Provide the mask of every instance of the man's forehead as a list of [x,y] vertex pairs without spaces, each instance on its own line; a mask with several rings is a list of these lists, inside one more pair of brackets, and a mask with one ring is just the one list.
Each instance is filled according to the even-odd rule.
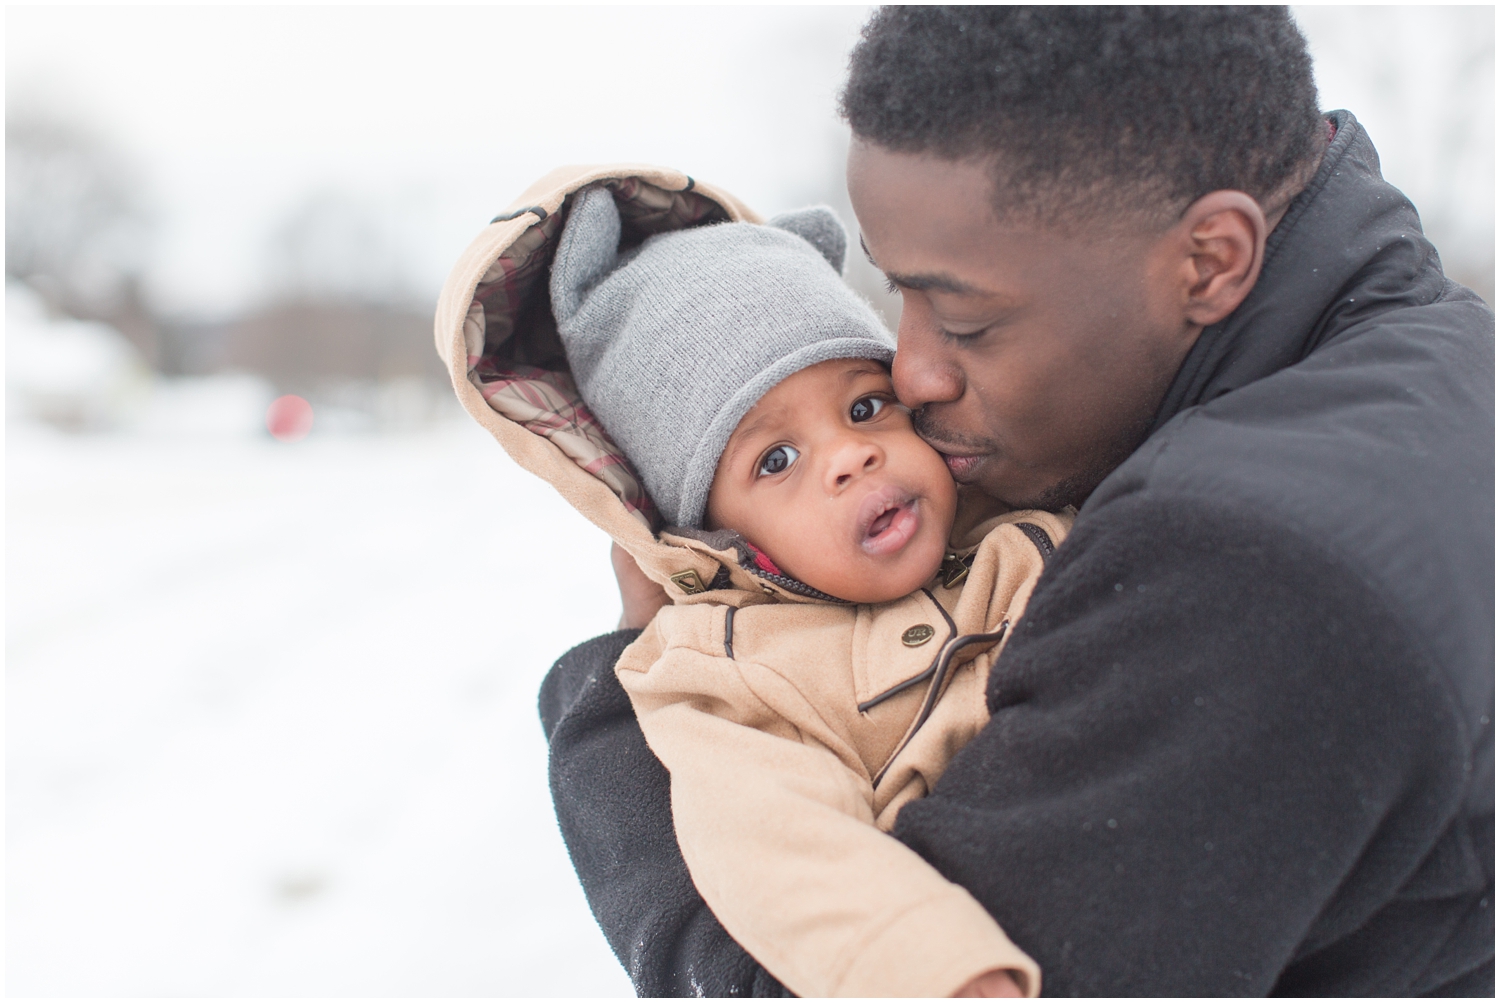
[[949,159],[934,154],[893,151],[865,141],[855,141],[849,152],[848,188],[861,229],[860,241],[866,256],[896,284],[909,289],[959,295],[990,295],[998,291],[976,268],[978,262],[1007,262],[1006,273],[1021,274],[1040,262],[1092,256],[1104,245],[1132,245],[1155,240],[1164,228],[1132,213],[1109,211],[1103,202],[1084,216],[1051,218],[1040,203],[1027,209],[1023,185],[1014,209],[1003,213],[997,207],[996,186],[1005,182],[997,178],[993,161],[980,158]]
[[893,285],[906,290],[961,297],[992,298],[1002,293],[996,282],[1004,279],[1011,268],[998,273],[991,266],[1006,258],[1005,245],[1033,243],[1033,234],[1010,234],[1002,222],[994,217],[984,196],[978,205],[942,185],[921,185],[916,193],[906,185],[878,184],[855,203],[861,226],[859,241],[863,254]]

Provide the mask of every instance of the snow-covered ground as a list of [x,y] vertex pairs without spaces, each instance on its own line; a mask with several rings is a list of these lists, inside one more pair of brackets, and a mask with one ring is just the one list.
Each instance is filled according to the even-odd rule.
[[545,746],[535,711],[536,688],[552,660],[574,643],[610,628],[618,612],[604,538],[536,479],[518,469],[484,432],[463,418],[435,431],[398,437],[314,436],[291,446],[258,435],[141,433],[67,436],[13,420],[7,435],[6,990],[13,995],[629,995],[630,985],[594,924],[559,837],[547,794]]

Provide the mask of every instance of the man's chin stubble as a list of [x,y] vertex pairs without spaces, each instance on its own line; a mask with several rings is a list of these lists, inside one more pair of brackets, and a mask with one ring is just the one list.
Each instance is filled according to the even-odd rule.
[[1098,486],[1133,454],[1145,439],[1150,426],[1143,424],[1140,428],[1132,430],[1110,445],[1105,455],[1096,458],[1085,468],[1044,489],[1023,504],[1000,498],[1012,508],[1032,508],[1055,512],[1069,506],[1081,508]]
[[[1020,495],[1011,494],[1003,488],[992,488],[987,482],[982,468],[973,485],[1013,510],[1034,509],[1057,512],[1069,506],[1081,507],[1099,484],[1132,454],[1144,439],[1150,424],[1143,422],[1139,428],[1130,430],[1108,445],[1103,456],[1096,457],[1082,469],[1068,475],[1049,486]],[[924,409],[912,412],[913,426],[920,436],[931,443],[934,439],[946,446],[962,448],[990,459],[1000,454],[1001,450],[993,440],[977,440],[942,428]]]
[[1056,512],[1069,506],[1080,507],[1107,473],[1100,475],[1090,472],[1074,475],[1044,489],[1033,497],[1020,502],[1005,501],[1012,509],[1034,509]]

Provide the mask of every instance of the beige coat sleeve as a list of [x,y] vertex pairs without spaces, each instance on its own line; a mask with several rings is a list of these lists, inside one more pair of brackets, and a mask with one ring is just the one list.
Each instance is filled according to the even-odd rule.
[[1041,973],[966,890],[948,881],[906,846],[874,828],[870,778],[841,736],[782,677],[760,667],[705,653],[697,647],[665,647],[660,630],[649,628],[617,667],[651,748],[671,773],[672,808],[679,842],[697,888],[727,931],[787,987],[800,996],[948,996],[976,976],[994,969],[1011,969],[1028,995],[1038,995]]

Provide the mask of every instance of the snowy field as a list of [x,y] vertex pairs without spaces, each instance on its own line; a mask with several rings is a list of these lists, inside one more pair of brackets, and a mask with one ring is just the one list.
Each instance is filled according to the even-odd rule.
[[22,996],[245,995],[630,995],[630,986],[590,916],[552,816],[535,694],[549,663],[574,643],[611,628],[618,611],[604,538],[536,479],[518,469],[480,428],[462,418],[435,431],[396,437],[321,436],[288,446],[257,435],[64,435],[13,422],[7,436],[7,744],[6,991]]

